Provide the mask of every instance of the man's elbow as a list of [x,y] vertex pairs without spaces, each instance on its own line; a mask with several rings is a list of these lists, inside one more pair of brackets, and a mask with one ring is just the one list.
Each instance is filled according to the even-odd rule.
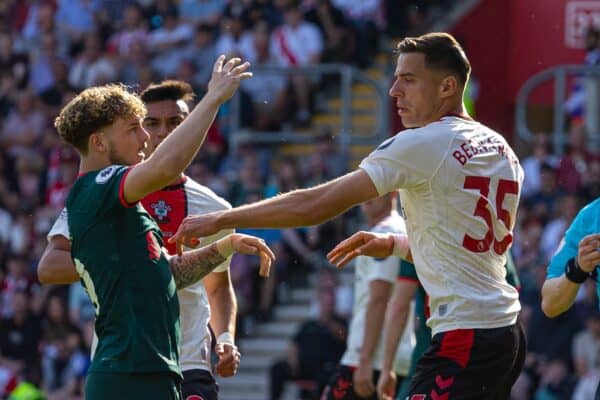
[[550,318],[554,318],[566,311],[558,307],[546,298],[542,296],[541,306],[542,310],[546,317]]
[[47,267],[45,262],[44,261],[44,257],[43,255],[38,264],[37,271],[37,275],[38,281],[42,284],[51,284],[52,282],[52,275]]

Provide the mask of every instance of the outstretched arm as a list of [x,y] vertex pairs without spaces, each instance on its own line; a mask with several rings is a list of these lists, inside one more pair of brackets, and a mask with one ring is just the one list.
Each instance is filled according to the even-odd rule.
[[272,262],[275,260],[275,256],[269,247],[265,244],[263,240],[252,236],[235,233],[227,236],[207,246],[195,250],[189,251],[180,256],[174,256],[169,259],[171,270],[178,290],[186,287],[200,280],[214,269],[224,262],[234,251],[250,255],[256,255],[260,257],[260,265],[259,274],[262,276],[268,276]]
[[191,240],[198,237],[206,237],[223,229],[238,228],[283,228],[314,225],[322,223],[342,213],[353,206],[379,196],[377,191],[370,177],[360,169],[343,176],[312,188],[297,190],[255,203],[235,208],[199,216],[192,216],[185,219],[176,234],[168,241],[177,243],[181,246],[185,244],[191,247]]
[[377,233],[365,231],[359,231],[341,242],[327,254],[328,261],[340,269],[353,259],[361,255],[379,258],[385,258],[391,255],[397,256],[407,261],[412,262],[408,238],[406,235],[387,233]]
[[[581,284],[572,281],[567,278],[565,273],[557,277],[547,279],[544,283],[542,289],[542,309],[546,316],[552,318],[557,316],[569,309],[574,301]],[[584,273],[589,273],[595,269],[596,265],[600,264],[600,234],[592,234],[586,236],[579,241],[577,251],[572,260],[566,262],[572,262]],[[563,252],[567,252],[566,246],[563,246],[555,256],[560,260],[567,257],[559,257]]]
[[239,64],[242,61],[238,58],[233,58],[224,64],[225,56],[220,56],[214,66],[212,77],[206,94],[186,119],[161,143],[147,160],[133,167],[125,179],[124,188],[124,197],[127,202],[134,203],[149,194],[163,188],[179,176],[189,164],[202,144],[220,106],[234,94],[242,80],[251,76],[251,72],[246,72],[250,63]]

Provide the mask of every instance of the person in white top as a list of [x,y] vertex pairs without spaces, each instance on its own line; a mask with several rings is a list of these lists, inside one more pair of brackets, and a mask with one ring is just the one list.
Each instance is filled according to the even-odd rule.
[[[284,24],[274,30],[271,35],[270,51],[278,65],[289,68],[313,65],[319,63],[323,50],[323,39],[317,25],[304,21],[302,12],[299,7],[297,0],[291,0],[284,10]],[[311,86],[314,82],[305,74],[294,73],[289,76],[298,110],[296,116],[299,123],[307,123],[310,116],[309,106]]]
[[[355,297],[346,350],[341,360],[340,365],[329,381],[329,385],[323,398],[334,400],[371,399],[376,400],[375,385],[382,369],[384,347],[382,334],[388,302],[396,285],[401,260],[397,255],[383,258],[374,258],[360,255],[355,261]],[[376,199],[362,203],[361,209],[372,232],[406,234],[405,223],[396,210],[397,192],[393,191]],[[413,320],[414,316],[412,311],[403,315],[405,327],[395,358],[395,372],[400,379],[407,375],[415,342]]]
[[390,91],[406,130],[387,140],[362,161],[358,169],[341,177],[312,188],[293,191],[267,200],[229,210],[186,218],[171,241],[183,245],[191,240],[223,229],[261,227],[278,228],[319,224],[358,204],[399,188],[409,240],[399,241],[399,255],[412,254],[418,277],[430,298],[431,316],[428,321],[434,335],[430,349],[420,361],[409,392],[413,399],[446,396],[463,399],[506,398],[523,364],[525,351],[523,331],[517,321],[520,306],[517,290],[506,282],[504,264],[510,246],[523,175],[519,161],[502,135],[467,117],[463,100],[464,89],[470,73],[470,65],[463,50],[451,35],[444,33],[430,33],[419,37],[402,39],[397,48],[398,56],[394,83]]
[[[185,398],[195,395],[208,400],[217,400],[218,387],[212,375],[211,354],[211,326],[217,338],[216,349],[219,361],[215,367],[216,372],[223,377],[231,376],[236,373],[241,356],[234,342],[237,304],[229,273],[230,257],[200,281],[179,291],[180,315],[182,337],[180,355],[180,365],[184,378],[182,388]],[[172,236],[183,219],[189,213],[196,214],[231,208],[230,204],[207,188],[182,175],[169,186],[142,199],[142,204],[146,210],[157,222],[165,238]],[[189,84],[179,81],[166,81],[149,86],[140,96],[149,111],[144,120],[144,127],[150,135],[149,148],[145,151],[149,154],[180,124],[189,113],[187,102],[193,100],[193,91]],[[48,234],[49,243],[58,236],[69,240],[70,236],[67,221],[67,212],[65,208]],[[54,283],[62,277],[54,271],[45,253],[40,263],[38,271],[42,283]],[[232,230],[224,230],[202,239],[202,245],[207,245],[232,232]],[[175,247],[167,245],[167,250],[172,256],[175,252]]]

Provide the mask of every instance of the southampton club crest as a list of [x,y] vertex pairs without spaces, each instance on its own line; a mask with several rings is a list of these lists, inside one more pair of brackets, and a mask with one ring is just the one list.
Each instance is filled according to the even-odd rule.
[[171,210],[172,212],[172,207],[167,204],[164,200],[160,200],[150,205],[154,211],[154,215],[158,223],[161,224],[169,223],[170,221],[168,215]]

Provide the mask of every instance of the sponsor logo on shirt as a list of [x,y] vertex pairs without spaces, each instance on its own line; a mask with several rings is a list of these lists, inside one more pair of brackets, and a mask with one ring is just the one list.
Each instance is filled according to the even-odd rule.
[[159,200],[156,202],[151,204],[152,210],[153,208],[155,218],[159,224],[169,223],[170,221],[168,215],[171,210],[172,212],[172,207],[167,204],[165,200]]
[[117,171],[118,167],[113,165],[106,168],[100,171],[97,175],[95,180],[97,184],[103,184],[107,182],[114,174]]

